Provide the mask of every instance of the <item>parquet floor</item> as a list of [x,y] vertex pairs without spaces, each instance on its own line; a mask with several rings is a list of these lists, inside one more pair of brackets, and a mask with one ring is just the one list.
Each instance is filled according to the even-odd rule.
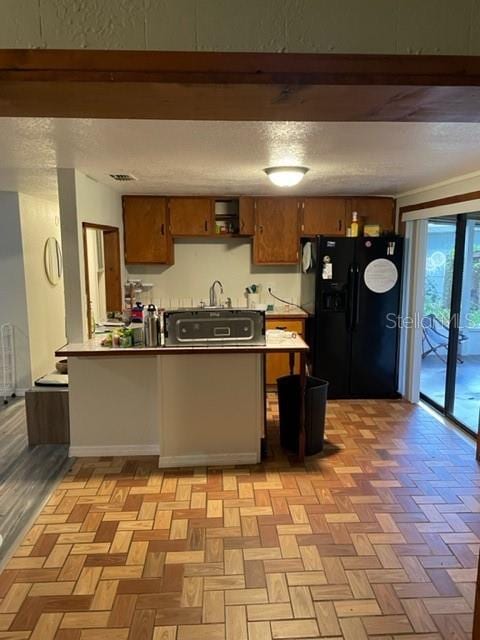
[[278,452],[274,439],[271,458],[256,467],[159,471],[154,458],[79,459],[53,495],[0,579],[0,637],[15,640],[257,640],[300,638],[342,638],[356,640],[469,638],[480,535],[480,474],[472,446],[455,432],[444,427],[422,409],[399,402],[344,402],[329,403],[328,437],[333,446],[305,466],[294,466]]

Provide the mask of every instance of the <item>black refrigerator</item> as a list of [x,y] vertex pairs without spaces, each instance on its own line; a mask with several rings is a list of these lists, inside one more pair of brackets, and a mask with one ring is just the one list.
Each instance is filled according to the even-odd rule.
[[329,381],[329,398],[397,398],[399,334],[397,318],[400,309],[403,238],[396,236],[355,238],[318,236],[310,244],[304,243],[303,250],[304,254],[301,293],[301,305],[310,315],[307,325],[307,340],[311,346],[312,375]]

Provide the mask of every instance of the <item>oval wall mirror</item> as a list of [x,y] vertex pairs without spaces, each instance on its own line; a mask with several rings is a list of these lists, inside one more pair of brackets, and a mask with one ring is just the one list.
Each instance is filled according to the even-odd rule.
[[45,272],[49,281],[53,285],[57,285],[62,275],[62,254],[60,245],[55,237],[49,237],[46,241],[44,251],[44,262]]

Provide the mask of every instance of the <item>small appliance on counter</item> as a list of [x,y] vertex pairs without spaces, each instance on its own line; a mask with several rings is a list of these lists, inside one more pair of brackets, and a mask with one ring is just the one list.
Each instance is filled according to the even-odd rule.
[[[137,295],[141,294],[145,294],[147,304],[148,303],[152,303],[154,285],[149,283],[145,283],[140,280],[129,280],[125,283],[124,290],[124,297],[123,320],[126,324],[132,322],[143,322],[143,306],[142,302],[137,302]],[[142,313],[140,314],[140,309]]]
[[165,345],[185,346],[199,344],[233,344],[245,346],[249,344],[254,345],[265,345],[265,312],[260,310],[242,309],[229,309],[225,308],[216,310],[198,309],[165,311],[164,319]]
[[131,322],[134,323],[143,323],[144,308],[143,304],[140,302],[136,302],[135,306],[132,308],[131,313]]

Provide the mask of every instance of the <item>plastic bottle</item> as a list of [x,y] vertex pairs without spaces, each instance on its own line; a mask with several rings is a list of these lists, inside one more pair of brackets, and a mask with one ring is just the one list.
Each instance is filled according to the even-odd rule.
[[351,237],[358,237],[358,229],[359,231],[358,222],[358,215],[356,211],[352,211],[352,221],[350,229],[351,229]]

